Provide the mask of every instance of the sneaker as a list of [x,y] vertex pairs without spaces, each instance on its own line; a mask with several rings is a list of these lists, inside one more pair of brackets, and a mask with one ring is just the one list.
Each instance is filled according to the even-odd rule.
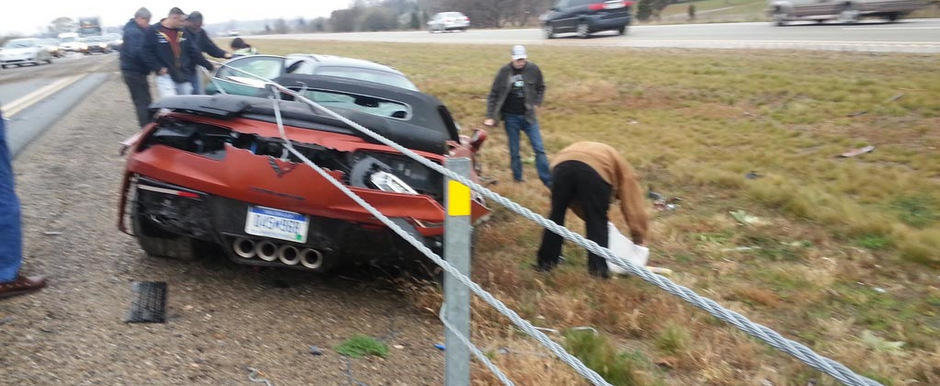
[[28,277],[20,275],[14,281],[0,283],[0,298],[4,298],[31,293],[37,291],[46,286],[46,279],[41,276],[30,276]]

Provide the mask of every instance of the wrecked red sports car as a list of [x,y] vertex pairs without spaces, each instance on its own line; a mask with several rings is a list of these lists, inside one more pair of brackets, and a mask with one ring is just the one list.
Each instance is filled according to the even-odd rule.
[[[417,257],[416,251],[335,187],[286,150],[277,128],[272,99],[246,96],[218,95],[166,97],[150,106],[163,114],[126,143],[128,153],[120,206],[119,229],[136,237],[148,255],[192,259],[201,245],[214,244],[221,247],[232,260],[242,264],[291,267],[319,272],[344,263],[385,263]],[[443,176],[379,143],[340,121],[284,95],[278,104],[286,135],[296,149],[433,249],[440,251],[443,232]],[[448,157],[473,157],[486,135],[478,131],[473,138],[458,135],[458,128],[445,106],[434,97],[418,92],[363,81],[325,76],[288,75],[276,81],[307,98],[440,164]],[[489,212],[481,198],[473,198],[472,216],[475,220]]]

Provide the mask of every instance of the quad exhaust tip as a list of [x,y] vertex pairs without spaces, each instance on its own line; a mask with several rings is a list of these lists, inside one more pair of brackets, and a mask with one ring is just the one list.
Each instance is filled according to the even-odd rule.
[[255,252],[257,257],[265,261],[271,262],[277,260],[278,256],[277,255],[278,247],[271,241],[266,240],[260,242],[256,244],[255,248]]
[[301,260],[300,251],[295,247],[289,244],[285,244],[278,248],[277,253],[278,259],[284,264],[293,266],[298,264]]
[[316,270],[321,268],[323,264],[323,255],[320,251],[313,249],[309,248],[305,248],[300,252],[299,256],[300,260],[300,264],[304,267],[311,269]]
[[256,241],[248,238],[240,237],[234,240],[231,245],[234,253],[238,256],[245,259],[250,259],[256,257],[262,260],[269,262],[279,261],[285,265],[294,266],[299,264],[308,269],[315,270],[319,270],[323,267],[324,261],[324,257],[321,251],[311,248],[306,248],[300,249],[294,245],[284,244],[279,246],[272,241],[268,240]]
[[253,240],[245,238],[238,238],[232,243],[233,250],[237,256],[247,259],[253,258],[256,254],[255,249],[255,243]]

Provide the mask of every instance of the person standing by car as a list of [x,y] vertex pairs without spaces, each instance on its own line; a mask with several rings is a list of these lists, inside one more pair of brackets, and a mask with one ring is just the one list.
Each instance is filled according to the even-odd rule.
[[150,69],[156,73],[155,81],[159,97],[163,97],[175,95],[187,95],[192,93],[192,87],[188,70],[195,67],[191,64],[196,60],[196,55],[201,55],[197,50],[190,35],[181,28],[187,16],[180,8],[174,7],[170,11],[167,17],[152,25],[146,34],[142,51],[144,59]]
[[[643,207],[643,194],[637,182],[637,177],[628,162],[613,147],[601,143],[584,141],[575,143],[561,150],[553,159],[550,219],[563,227],[567,210],[570,206],[576,214],[585,221],[587,238],[603,247],[608,247],[608,211],[612,197],[619,199],[621,212],[630,230],[631,239],[635,244],[643,245],[647,244],[648,215]],[[537,256],[537,271],[551,271],[558,263],[563,241],[562,237],[546,229]],[[605,278],[609,277],[608,265],[604,258],[589,252],[588,269],[590,274]]]
[[38,276],[22,276],[19,272],[22,261],[22,236],[19,201],[14,189],[14,180],[11,162],[11,156],[5,140],[5,124],[0,111],[0,298],[4,298],[33,292],[43,288],[46,284],[45,278]]
[[190,68],[186,70],[191,73],[190,79],[193,89],[193,94],[203,94],[204,90],[199,73],[196,69],[196,65],[202,66],[211,72],[214,68],[213,64],[207,60],[202,54],[203,52],[215,58],[232,58],[231,54],[219,48],[209,37],[206,31],[202,28],[203,22],[203,15],[198,11],[194,11],[190,13],[185,22],[185,28],[188,33],[199,53],[195,58],[196,60],[190,63]]
[[551,175],[540,132],[535,110],[543,101],[545,87],[542,74],[538,66],[528,61],[525,46],[517,45],[512,48],[510,63],[500,68],[496,75],[487,99],[487,110],[484,125],[495,126],[497,116],[504,120],[510,154],[510,165],[515,182],[523,182],[523,171],[519,151],[520,133],[524,132],[528,137],[535,156],[536,168],[540,179],[544,185],[550,188],[552,184]]
[[126,23],[123,29],[123,43],[120,49],[120,65],[123,79],[128,88],[135,108],[138,121],[141,127],[150,122],[149,106],[152,101],[147,78],[150,70],[144,60],[142,53],[144,39],[149,27],[149,22],[151,18],[150,10],[142,7],[136,11],[133,18]]
[[240,56],[253,55],[257,54],[257,50],[249,44],[248,44],[242,39],[237,37],[229,44],[233,51],[232,56]]

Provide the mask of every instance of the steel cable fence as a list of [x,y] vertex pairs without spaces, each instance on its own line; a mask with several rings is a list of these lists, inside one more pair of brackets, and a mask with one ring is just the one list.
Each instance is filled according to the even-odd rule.
[[537,340],[593,384],[608,384],[600,375],[586,366],[516,313],[486,291],[396,224],[293,148],[284,131],[279,108],[280,93],[284,92],[304,103],[352,127],[373,139],[394,149],[434,171],[463,184],[484,197],[491,200],[623,268],[644,280],[666,291],[751,335],[846,384],[862,386],[880,384],[856,373],[842,364],[821,355],[802,344],[786,338],[774,331],[716,303],[712,300],[699,295],[692,290],[654,273],[644,267],[635,265],[613,254],[611,250],[603,247],[555,223],[467,178],[445,168],[327,108],[281,85],[234,67],[226,66],[260,81],[271,92],[278,128],[288,150],[326,179],[439,266],[512,321],[518,327]]

